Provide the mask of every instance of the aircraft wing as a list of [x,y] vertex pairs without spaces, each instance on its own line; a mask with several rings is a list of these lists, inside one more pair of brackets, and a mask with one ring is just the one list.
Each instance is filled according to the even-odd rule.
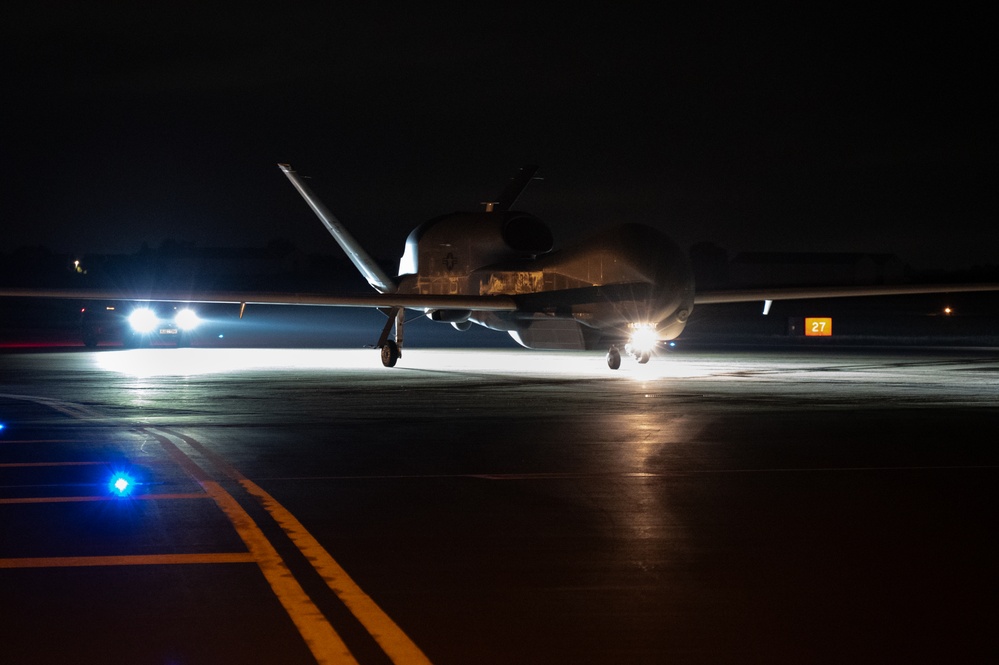
[[[80,300],[103,300],[233,304],[334,306],[343,307],[438,309],[490,311],[518,311],[518,300],[511,296],[435,295],[380,293],[339,295],[307,293],[193,292],[170,290],[137,291],[79,289],[49,289],[0,287],[0,297],[23,297]],[[999,283],[979,284],[894,285],[805,287],[706,291],[695,293],[694,305],[724,304],[761,301],[795,300],[875,296],[891,296],[942,293],[999,292]]]
[[129,292],[114,290],[35,289],[26,288],[0,288],[0,297],[22,297],[85,300],[101,300],[200,303],[278,305],[301,305],[349,307],[439,309],[467,309],[481,311],[513,311],[518,308],[513,298],[505,296],[488,296],[389,294],[376,293],[360,295],[219,292],[215,293],[202,293],[175,291],[161,291]]
[[999,284],[947,284],[925,285],[875,285],[871,286],[768,288],[696,292],[694,301],[695,305],[721,304],[763,301],[881,296],[911,295],[941,293],[961,293],[999,291]]

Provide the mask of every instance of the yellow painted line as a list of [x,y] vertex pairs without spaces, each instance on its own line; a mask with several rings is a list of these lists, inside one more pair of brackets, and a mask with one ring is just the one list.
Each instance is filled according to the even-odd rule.
[[79,466],[103,465],[107,462],[95,461],[65,461],[63,462],[50,462],[28,463],[4,463],[0,464],[0,468],[15,468],[38,467],[48,467]]
[[207,499],[211,498],[207,494],[200,492],[194,493],[161,494],[131,495],[126,498],[111,496],[83,496],[61,497],[33,497],[11,498],[0,498],[0,505],[9,504],[61,503],[108,501],[126,502],[132,500],[166,500]]
[[0,559],[0,569],[30,568],[78,567],[145,565],[225,564],[230,563],[255,563],[252,553],[218,553],[102,556],[79,557],[59,557],[13,558]]
[[[135,431],[152,435],[159,442],[168,455],[191,475],[227,516],[248,549],[250,559],[257,564],[280,602],[302,636],[319,665],[339,663],[358,665],[356,660],[340,637],[298,583],[279,554],[254,521],[231,495],[209,477],[205,471],[169,439],[143,427],[136,427]],[[33,401],[78,419],[98,418],[102,415],[81,405],[36,397],[0,395],[4,397]],[[14,559],[8,561],[27,561]]]
[[345,663],[352,664],[358,663],[346,645],[323,614],[304,591],[274,547],[250,516],[222,486],[209,478],[206,472],[165,436],[147,429],[145,430],[160,442],[166,452],[178,462],[202,487],[226,515],[241,538],[276,596],[293,622],[315,658],[320,665]]
[[373,637],[392,662],[398,665],[422,664],[430,665],[431,661],[405,633],[360,587],[293,515],[264,490],[248,479],[242,477],[239,481],[250,494],[256,497],[310,562],[328,586]]
[[295,579],[284,561],[257,525],[233,497],[214,481],[202,481],[202,486],[213,498],[230,520],[260,568],[271,587],[319,663],[357,663],[356,659],[325,617]]
[[193,438],[185,435],[165,430],[181,439],[208,459],[220,469],[238,482],[253,496],[258,500],[312,565],[333,592],[358,620],[375,640],[392,662],[398,665],[430,665],[430,661],[422,651],[405,633],[361,588],[294,516],[262,488],[244,476],[223,458]]

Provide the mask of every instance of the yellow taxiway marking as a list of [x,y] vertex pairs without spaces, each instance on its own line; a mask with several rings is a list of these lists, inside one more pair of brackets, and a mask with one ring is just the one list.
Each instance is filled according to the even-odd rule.
[[235,563],[256,563],[250,552],[232,553],[171,554],[153,555],[121,555],[105,556],[12,558],[0,559],[0,569],[27,568],[82,567],[140,565],[226,564]]
[[139,428],[155,438],[167,453],[198,482],[228,518],[248,549],[253,561],[257,564],[274,593],[295,625],[315,658],[320,665],[346,663],[356,665],[357,661],[342,639],[295,578],[280,555],[253,519],[223,487],[211,479],[205,471],[166,436],[145,428]]
[[[231,495],[169,437],[180,439],[210,460],[232,478],[239,481],[270,513],[303,554],[308,557],[331,589],[354,614],[395,664],[429,664],[429,660],[401,630],[359,587],[292,515],[265,492],[247,479],[223,459],[192,438],[161,428],[139,426],[133,431],[150,435],[158,441],[166,453],[190,475],[225,514],[247,547],[249,553],[238,555],[241,561],[255,562],[320,665],[331,663],[358,663],[330,623],[301,587],[277,551],[253,519]],[[0,567],[13,567],[14,562],[39,567],[41,562],[61,562],[65,565],[118,565],[156,561],[160,554],[141,557],[96,557],[41,559],[0,559]],[[8,397],[36,402],[77,419],[104,419],[103,415],[91,408],[62,401],[30,396],[13,395]],[[64,563],[71,561],[97,561],[105,563]],[[209,555],[165,555],[177,557]],[[36,443],[44,440],[23,441],[23,443]]]
[[307,558],[329,587],[373,637],[392,662],[398,664],[421,664],[430,665],[430,661],[422,651],[382,609],[359,586],[293,515],[265,491],[250,480],[242,478],[240,482],[247,491],[258,499],[264,507],[274,518],[296,546]]
[[134,495],[124,498],[113,496],[82,496],[60,497],[32,497],[10,498],[0,498],[0,505],[9,504],[61,503],[86,502],[101,501],[126,502],[134,500],[170,500],[207,499],[212,498],[204,493],[198,492],[196,493],[159,494]]
[[191,437],[160,428],[164,431],[182,440],[233,479],[238,481],[250,494],[256,498],[281,527],[296,546],[305,556],[333,592],[358,620],[375,640],[393,663],[430,665],[430,661],[422,651],[382,609],[375,603],[294,516],[263,489],[246,477],[219,455]]

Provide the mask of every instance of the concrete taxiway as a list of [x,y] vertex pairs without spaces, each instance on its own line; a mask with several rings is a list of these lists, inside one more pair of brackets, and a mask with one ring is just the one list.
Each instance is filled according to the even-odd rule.
[[[393,371],[380,367],[375,351],[190,349],[0,353],[0,582],[0,649],[7,662],[262,663],[558,663],[987,661],[999,655],[995,638],[999,507],[999,352],[991,349],[685,351],[609,372],[601,355],[498,351],[411,350]],[[116,473],[134,483],[125,497],[108,485]]]

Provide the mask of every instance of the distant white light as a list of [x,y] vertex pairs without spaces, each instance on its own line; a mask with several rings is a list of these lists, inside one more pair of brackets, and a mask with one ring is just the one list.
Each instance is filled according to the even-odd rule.
[[151,310],[147,308],[140,308],[133,311],[129,317],[129,323],[133,330],[140,333],[147,333],[152,331],[158,324],[159,320],[156,314]]
[[179,311],[176,316],[176,322],[179,328],[189,331],[197,327],[201,321],[197,314],[193,310],[186,308]]

